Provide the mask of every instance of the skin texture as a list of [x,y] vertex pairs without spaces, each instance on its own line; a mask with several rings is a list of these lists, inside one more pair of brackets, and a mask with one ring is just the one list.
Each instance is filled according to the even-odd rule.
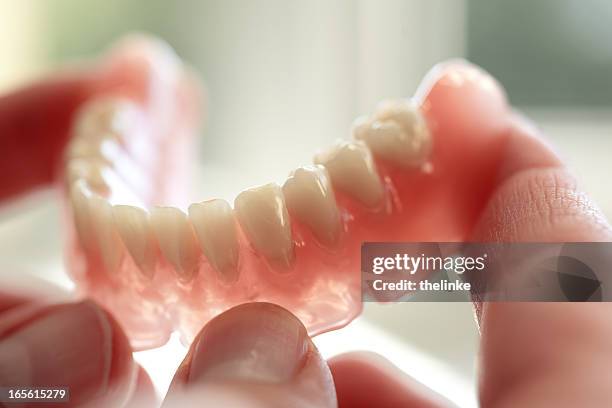
[[[447,65],[430,75],[424,88],[429,96],[428,120],[436,119],[438,128],[447,130],[447,141],[472,158],[489,151],[487,172],[468,169],[457,171],[457,178],[481,175],[481,179],[460,181],[463,188],[477,183],[470,197],[462,197],[460,189],[442,179],[412,201],[415,210],[428,204],[431,214],[422,209],[420,217],[448,211],[444,225],[418,223],[418,214],[405,216],[416,224],[410,233],[416,241],[464,232],[467,240],[484,241],[609,241],[612,237],[609,226],[534,127],[505,108],[505,100],[495,87],[446,86],[467,71],[463,65]],[[222,404],[243,407],[280,406],[339,406],[343,407],[448,406],[447,402],[415,382],[378,357],[361,353],[338,356],[325,363],[312,343],[302,323],[286,310],[264,302],[238,306],[213,319],[200,331],[175,376],[164,406],[216,406]],[[480,359],[480,400],[484,407],[547,406],[607,406],[612,398],[607,379],[612,356],[609,346],[612,330],[607,304],[492,303],[475,305],[482,336]],[[58,379],[72,385],[71,407],[86,401],[91,406],[153,406],[150,380],[132,361],[131,349],[123,331],[110,314],[90,301],[67,303],[50,288],[17,290],[3,283],[0,292],[0,384],[49,385]],[[80,95],[93,89],[88,85],[74,93],[40,84],[0,99],[0,130],[21,129],[18,137],[13,133],[0,132],[0,145],[27,158],[45,156],[39,167],[26,170],[16,160],[3,163],[7,170],[24,177],[3,178],[0,188],[5,199],[49,183],[59,147],[38,151],[36,146],[20,144],[37,140],[49,146],[62,146],[65,140],[44,140],[59,133],[41,133],[40,129],[65,128],[69,125],[59,119],[70,117],[71,105],[66,104],[64,116],[53,117],[41,116],[39,125],[26,129],[14,119],[40,112],[23,97],[45,90],[41,97],[47,104],[64,103],[67,94]],[[460,163],[461,155],[441,154],[437,164]],[[488,116],[502,112],[506,114],[501,127]],[[458,204],[435,202],[442,197],[458,199]],[[458,167],[449,165],[449,174]],[[465,159],[464,166],[474,162]]]

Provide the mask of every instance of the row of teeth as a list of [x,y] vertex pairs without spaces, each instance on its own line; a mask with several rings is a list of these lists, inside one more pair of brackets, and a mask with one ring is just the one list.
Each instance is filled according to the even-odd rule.
[[241,192],[235,200],[234,209],[224,200],[216,199],[192,204],[186,213],[174,207],[155,207],[147,212],[144,197],[155,187],[147,185],[144,174],[150,155],[141,149],[153,146],[152,140],[133,134],[146,128],[142,112],[126,101],[98,100],[86,105],[79,114],[73,130],[73,138],[67,151],[66,180],[68,184],[76,230],[82,246],[88,254],[97,253],[108,272],[117,272],[127,252],[146,279],[154,277],[159,252],[171,264],[182,282],[189,282],[197,275],[203,254],[222,280],[233,282],[239,278],[239,229],[243,232],[252,246],[273,267],[282,270],[290,267],[295,258],[290,216],[308,228],[321,246],[331,248],[337,245],[343,231],[341,219],[333,188],[371,209],[379,209],[386,195],[372,156],[401,167],[418,168],[424,165],[431,150],[431,137],[423,117],[416,105],[407,100],[381,103],[372,116],[357,119],[352,129],[354,141],[340,141],[329,150],[315,156],[314,165],[304,166],[293,171],[283,185],[268,184]]

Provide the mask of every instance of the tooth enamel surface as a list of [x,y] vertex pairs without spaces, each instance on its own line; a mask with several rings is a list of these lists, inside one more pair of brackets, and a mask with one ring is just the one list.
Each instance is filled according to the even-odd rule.
[[383,189],[382,184],[379,178],[369,149],[364,143],[359,141],[353,142],[339,141],[336,145],[326,152],[316,155],[314,159],[315,163],[322,165],[326,168],[332,181],[333,185],[361,202],[368,207],[374,207],[379,204],[383,196]]
[[337,242],[340,231],[340,220],[337,207],[327,171],[323,166],[316,165],[302,167],[293,171],[282,187],[289,212],[301,222],[309,227],[321,244],[328,246],[334,246]]
[[416,105],[407,100],[405,101],[390,101],[381,103],[372,117],[368,119],[360,118],[353,124],[353,135],[355,139],[362,140],[368,145],[375,155],[405,167],[415,167],[424,164],[431,151],[431,137],[425,119]]
[[123,253],[121,245],[113,220],[112,208],[108,201],[98,196],[93,196],[89,203],[89,207],[91,218],[91,223],[94,234],[97,247],[103,263],[108,273],[116,273],[122,258]]
[[275,184],[269,184],[241,192],[237,197],[234,204],[236,214],[241,226],[254,248],[268,259],[271,263],[285,268],[291,265],[294,255],[290,223],[283,195],[279,186]]
[[92,253],[94,248],[93,244],[93,240],[89,209],[89,202],[91,198],[91,193],[84,180],[80,180],[73,183],[70,188],[70,201],[75,224],[75,228],[80,242],[87,253]]
[[199,257],[199,251],[192,228],[187,219],[186,215],[178,209],[173,207],[154,207],[151,213],[151,223],[160,248],[164,256],[174,267],[181,281],[186,283],[192,280],[195,276],[197,272]]
[[223,279],[229,282],[237,281],[238,275],[238,263],[239,249],[234,214],[229,204],[225,200],[217,199],[211,200],[193,204],[189,207],[189,216],[198,239],[201,249],[211,264],[221,275]]
[[103,140],[99,139],[89,139],[81,137],[74,137],[71,141],[66,150],[66,156],[65,156],[68,160],[81,159],[88,159],[93,158],[97,159],[102,160],[104,159],[102,155],[100,146]]
[[154,274],[155,270],[156,245],[148,214],[145,210],[137,207],[125,205],[117,205],[113,207],[113,220],[125,247],[138,267],[145,277],[152,278]]
[[84,180],[91,189],[100,194],[106,195],[109,191],[109,187],[104,179],[103,170],[105,163],[99,160],[91,159],[88,160],[84,159],[74,159],[69,162],[67,166],[67,180],[70,186],[71,185],[78,180]]
[[84,105],[83,107],[77,114],[73,130],[73,136],[89,136],[108,132],[117,135],[124,135],[129,133],[138,117],[139,110],[135,104],[127,100],[123,99],[108,97],[110,98],[98,98]]

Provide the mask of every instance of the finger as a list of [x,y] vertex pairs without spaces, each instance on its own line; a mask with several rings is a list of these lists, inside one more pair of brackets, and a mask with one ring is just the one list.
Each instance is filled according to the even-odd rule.
[[0,183],[0,201],[53,181],[60,159],[69,137],[69,128],[73,114],[80,104],[93,95],[110,93],[123,95],[153,108],[160,109],[161,101],[170,102],[166,67],[177,65],[171,60],[176,58],[166,45],[158,41],[141,37],[131,37],[118,43],[103,59],[92,66],[68,69],[32,85],[0,97],[0,150],[3,154],[0,164],[0,174],[10,174],[12,177],[4,177]]
[[35,310],[31,308],[25,313],[19,312],[20,306],[0,316],[0,385],[7,387],[69,387],[70,400],[61,406],[74,407],[86,404],[105,406],[122,406],[132,388],[135,371],[129,342],[118,325],[110,315],[91,302],[85,301],[80,303],[64,304],[41,307]]
[[132,396],[130,400],[124,408],[147,408],[158,407],[160,403],[154,386],[149,376],[141,366],[138,366],[136,382]]
[[4,320],[2,314],[15,308],[29,304],[48,305],[55,303],[65,303],[71,300],[70,294],[64,291],[63,289],[48,282],[33,278],[23,274],[17,282],[13,279],[9,280],[5,277],[12,275],[8,274],[3,278],[0,278],[0,319]]
[[227,311],[209,322],[198,336],[176,374],[163,407],[227,406],[242,407],[330,407],[337,406],[331,375],[327,365],[308,336],[304,327],[296,317],[281,307],[266,303],[251,303],[241,305]]
[[509,110],[504,92],[498,83],[478,67],[463,61],[453,61],[435,66],[425,78],[415,96],[427,120],[433,143],[432,151],[428,159],[431,171],[409,171],[392,167],[387,163],[377,163],[383,172],[390,172],[400,195],[402,216],[388,233],[396,236],[403,241],[454,241],[464,239],[469,233],[495,185],[495,175],[500,152],[504,143],[504,134],[507,127]]
[[362,352],[352,352],[331,358],[328,362],[334,381],[339,407],[373,407],[384,408],[407,407],[418,407],[422,408],[450,406],[450,402],[407,375],[381,356],[372,353]]
[[[612,351],[609,346],[612,339],[612,309],[608,303],[484,303],[478,311],[482,334],[481,347],[481,381],[480,398],[483,406],[606,406],[612,398],[608,380]],[[586,195],[580,191],[574,178],[562,167],[558,158],[540,138],[535,128],[515,119],[504,156],[502,170],[498,176],[499,184],[482,214],[472,237],[473,241],[535,242],[610,241],[612,236],[608,223]]]

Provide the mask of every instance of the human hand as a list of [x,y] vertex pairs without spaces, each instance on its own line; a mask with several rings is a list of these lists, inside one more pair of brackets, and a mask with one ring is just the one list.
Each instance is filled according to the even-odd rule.
[[[341,406],[440,406],[448,403],[379,359],[360,354],[344,355],[325,362],[315,349],[300,322],[283,309],[264,303],[234,308],[211,321],[198,337],[177,373],[165,404],[226,404],[250,406],[334,406],[336,399]],[[561,405],[603,405],[610,400],[606,387],[607,368],[612,357],[606,346],[612,336],[608,307],[603,304],[569,304],[495,303],[476,306],[482,333],[481,366],[481,401],[484,406]],[[71,387],[71,405],[119,406],[150,395],[151,386],[142,371],[135,366],[124,334],[110,315],[91,302],[58,305],[40,304],[40,297],[22,297],[9,290],[0,301],[0,367],[0,383],[42,385],[60,382]],[[509,130],[495,190],[479,217],[479,222],[470,239],[476,241],[608,241],[612,236],[607,222],[585,196],[555,154],[542,141],[534,128],[517,117]],[[130,65],[128,57],[122,69],[109,69],[104,76],[81,70],[0,99],[0,150],[14,152],[1,170],[15,176],[0,185],[0,197],[5,198],[51,181],[54,169],[65,143],[70,115],[85,97],[109,86],[127,86],[136,96],[148,93],[146,82],[134,86],[141,74],[122,76],[150,65]],[[24,157],[34,157],[31,169],[19,164]]]
[[[326,362],[319,355],[299,322],[288,313],[272,305],[242,305],[217,317],[199,334],[176,374],[164,407],[222,405],[251,407],[276,406],[308,407],[318,406],[363,407],[436,407],[453,405],[404,374],[383,358],[371,353],[351,353],[335,357]],[[608,346],[612,338],[611,309],[607,303],[487,303],[474,305],[481,332],[479,399],[484,407],[549,406],[607,406],[612,399],[607,381],[612,354]],[[508,133],[495,190],[481,214],[477,225],[469,239],[476,242],[545,242],[610,241],[612,237],[610,226],[551,149],[542,139],[537,129],[520,115],[515,115]]]

